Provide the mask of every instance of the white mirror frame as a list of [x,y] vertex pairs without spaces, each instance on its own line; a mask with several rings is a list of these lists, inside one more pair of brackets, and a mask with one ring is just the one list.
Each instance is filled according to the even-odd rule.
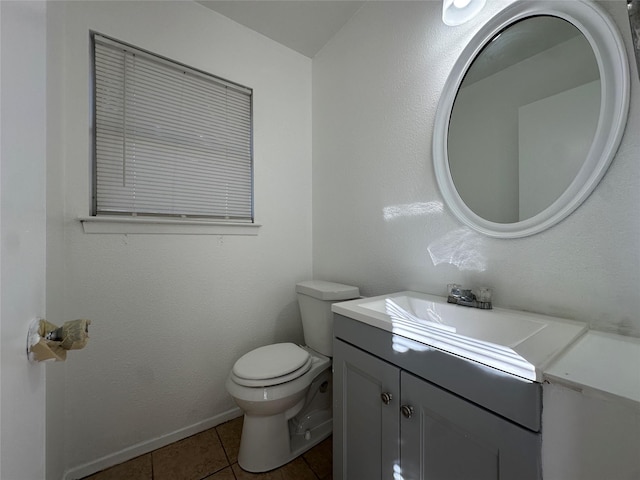
[[[579,0],[566,2],[520,0],[507,7],[492,18],[482,27],[463,50],[445,84],[435,117],[433,150],[436,179],[446,203],[458,219],[468,226],[487,236],[501,238],[518,238],[538,233],[554,225],[569,215],[590,195],[606,172],[619,146],[626,124],[629,102],[629,68],[625,46],[616,25],[600,7],[591,2]],[[519,20],[538,15],[551,15],[568,21],[581,31],[592,47],[599,67],[601,83],[601,99],[600,114],[594,139],[584,164],[566,191],[548,208],[531,218],[510,224],[496,223],[480,217],[467,206],[461,198],[453,182],[449,166],[447,146],[449,122],[457,92],[468,69],[481,51],[498,33]]]

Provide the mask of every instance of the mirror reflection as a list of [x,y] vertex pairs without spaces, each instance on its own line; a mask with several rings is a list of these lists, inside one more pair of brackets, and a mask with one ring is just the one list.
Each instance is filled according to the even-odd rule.
[[574,180],[588,154],[596,131],[600,111],[601,91],[598,63],[589,42],[574,25],[558,17],[544,15],[526,18],[506,28],[491,40],[472,63],[459,88],[451,113],[447,143],[449,167],[456,190],[467,206],[480,217],[496,223],[513,223],[533,217],[554,203]]

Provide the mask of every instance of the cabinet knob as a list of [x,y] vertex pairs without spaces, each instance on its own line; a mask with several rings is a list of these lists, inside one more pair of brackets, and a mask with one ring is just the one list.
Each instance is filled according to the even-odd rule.
[[386,405],[389,405],[392,399],[393,398],[391,393],[387,392],[383,392],[382,394],[381,392],[381,398],[382,402]]
[[404,405],[402,406],[401,407],[401,413],[407,418],[411,418],[413,415],[414,411],[414,407],[409,405]]

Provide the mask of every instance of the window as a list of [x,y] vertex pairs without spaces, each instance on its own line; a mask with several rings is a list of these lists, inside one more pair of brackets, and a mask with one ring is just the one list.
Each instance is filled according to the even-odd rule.
[[253,223],[252,90],[118,42],[94,33],[94,130],[93,215],[109,215],[190,217]]

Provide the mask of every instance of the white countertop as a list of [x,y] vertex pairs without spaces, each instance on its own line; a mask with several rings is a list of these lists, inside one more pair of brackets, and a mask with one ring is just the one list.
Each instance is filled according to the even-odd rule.
[[[390,332],[420,343],[475,362],[480,363],[528,380],[542,382],[545,370],[574,342],[588,330],[586,323],[526,312],[497,308],[490,310],[481,310],[447,303],[447,298],[416,292],[405,291],[391,294],[336,303],[332,307],[333,312]],[[398,307],[409,315],[397,314]]]
[[545,379],[552,383],[559,383],[580,391],[597,395],[611,396],[640,408],[640,338],[628,337],[614,334],[595,331],[589,331],[576,342],[545,371]]

